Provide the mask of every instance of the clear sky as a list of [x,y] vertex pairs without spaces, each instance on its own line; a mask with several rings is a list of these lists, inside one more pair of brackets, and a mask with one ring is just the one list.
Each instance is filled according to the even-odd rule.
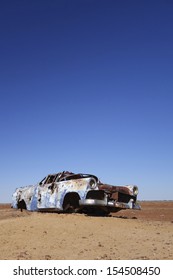
[[140,189],[139,200],[173,199],[173,1],[145,0],[103,0],[50,0],[17,0],[13,1],[1,0],[0,5],[0,140],[0,202],[10,202],[12,194],[16,187],[37,183],[47,174],[67,170],[74,172],[89,173],[97,175],[103,182],[113,184],[137,184]]

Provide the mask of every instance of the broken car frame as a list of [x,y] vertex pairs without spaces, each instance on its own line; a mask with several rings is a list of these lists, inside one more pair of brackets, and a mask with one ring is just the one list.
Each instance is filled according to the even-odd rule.
[[37,184],[19,188],[17,188],[12,197],[12,208],[26,209],[30,211],[40,211],[63,212],[82,212],[91,214],[98,212],[103,214],[107,214],[111,212],[116,212],[122,209],[133,209],[140,210],[140,207],[137,202],[138,187],[134,185],[121,186],[117,186],[101,183],[95,175],[85,174],[77,174],[66,171],[54,174],[50,174]]

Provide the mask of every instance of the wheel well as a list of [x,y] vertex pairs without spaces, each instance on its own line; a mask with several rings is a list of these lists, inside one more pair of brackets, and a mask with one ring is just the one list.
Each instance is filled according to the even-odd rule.
[[79,208],[79,203],[80,197],[78,193],[74,192],[70,192],[66,194],[63,201],[63,210],[65,210],[70,207],[74,208],[75,209]]
[[22,201],[18,201],[17,205],[18,209],[27,209],[26,204],[24,200],[20,200]]

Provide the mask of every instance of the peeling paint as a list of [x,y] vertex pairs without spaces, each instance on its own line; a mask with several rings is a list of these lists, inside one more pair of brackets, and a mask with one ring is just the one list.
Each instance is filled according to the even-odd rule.
[[50,174],[37,184],[19,188],[17,188],[12,197],[12,207],[17,208],[26,209],[30,211],[56,211],[54,212],[65,211],[76,212],[78,211],[89,212],[101,210],[106,213],[118,211],[122,209],[135,209],[139,210],[140,208],[136,201],[137,201],[138,187],[134,185],[120,186],[115,186],[101,183],[95,175],[85,174],[77,174],[66,171],[58,173]]

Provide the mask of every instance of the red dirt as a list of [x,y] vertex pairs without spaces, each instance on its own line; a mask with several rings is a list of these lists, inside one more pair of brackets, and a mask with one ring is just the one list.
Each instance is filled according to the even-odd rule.
[[155,202],[141,202],[142,211],[124,210],[113,214],[108,217],[93,217],[80,214],[68,214],[42,213],[17,210],[10,208],[10,204],[0,204],[0,246],[1,250],[0,259],[23,259],[32,260],[36,259],[73,260],[77,259],[81,260],[86,259],[146,259],[173,259],[173,201],[159,201]]

